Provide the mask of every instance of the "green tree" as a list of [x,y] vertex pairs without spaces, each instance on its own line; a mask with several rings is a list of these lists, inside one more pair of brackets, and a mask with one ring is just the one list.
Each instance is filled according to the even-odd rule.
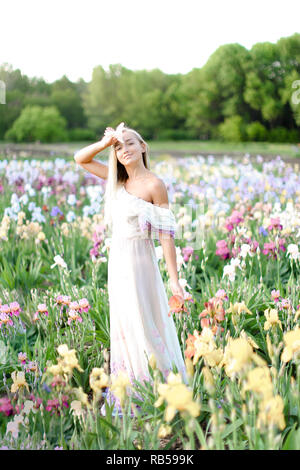
[[[296,100],[296,84],[300,79],[300,34],[296,33],[290,37],[282,38],[275,44],[267,42],[255,44],[250,51],[238,44],[229,44],[221,46],[213,53],[202,68],[195,68],[187,74],[166,74],[158,69],[132,71],[119,64],[111,64],[107,71],[100,66],[94,68],[91,83],[81,80],[74,84],[65,76],[51,84],[40,78],[29,78],[5,62],[0,68],[0,79],[6,83],[6,104],[0,106],[0,140],[5,135],[17,136],[14,130],[6,134],[25,108],[37,106],[44,108],[54,106],[65,120],[69,139],[101,137],[106,126],[114,127],[121,121],[138,130],[146,139],[159,138],[239,139],[263,139],[292,142],[299,140],[300,106]],[[53,139],[56,133],[59,140],[64,139],[65,131],[64,124],[59,134],[41,121],[40,135],[42,139]],[[38,126],[33,131],[30,127],[33,117],[29,115],[29,123],[23,125],[28,139],[35,139]],[[52,111],[49,116],[55,129],[57,117]],[[18,131],[19,138],[23,139],[23,131]]]
[[11,127],[13,123],[19,115],[23,107],[26,94],[30,89],[30,83],[28,77],[21,74],[20,69],[14,70],[11,64],[3,63],[0,67],[0,79],[5,83],[6,93],[6,104],[0,105],[0,139],[3,139],[5,132]]
[[267,141],[268,139],[268,132],[266,128],[258,121],[254,121],[246,125],[246,129],[247,139],[249,141]]
[[7,139],[19,142],[31,142],[35,141],[48,142],[63,141],[67,140],[66,121],[60,114],[58,110],[53,106],[48,107],[32,106],[27,106],[22,111],[20,115],[13,124],[11,128],[6,132],[5,137]]
[[214,127],[220,120],[220,110],[217,98],[217,84],[213,81],[206,82],[204,70],[202,69],[194,69],[183,78],[180,92],[181,98],[180,107],[186,118],[185,123],[185,127],[189,130],[194,130],[197,137],[203,140],[206,140],[212,137]]
[[158,135],[161,129],[173,123],[178,125],[177,119],[172,110],[172,93],[174,97],[174,89],[170,88],[172,83],[178,82],[178,77],[168,76],[158,69],[137,71],[133,72],[118,64],[108,66],[110,70],[106,71],[100,66],[94,69],[92,79],[84,96],[84,107],[88,120],[88,125],[100,136],[107,126],[115,126],[123,120],[128,126],[139,129],[140,133],[146,138],[152,138]]
[[82,99],[78,89],[74,83],[73,83],[64,75],[61,79],[54,82],[51,87],[51,103],[59,110],[61,115],[66,119],[68,128],[73,129],[77,127],[85,127],[87,122],[82,103]]
[[126,120],[131,127],[138,128],[141,134],[146,138],[156,138],[163,129],[172,124],[177,125],[176,117],[172,112],[171,105],[172,97],[169,96],[172,91],[171,85],[176,80],[173,76],[165,74],[158,69],[154,69],[149,71],[143,70],[134,72],[128,79],[126,88],[128,97],[125,102]]
[[218,131],[221,138],[225,141],[229,141],[238,142],[246,140],[246,132],[245,125],[241,116],[236,115],[228,117],[218,127]]
[[120,96],[120,84],[122,75],[134,73],[119,65],[121,64],[109,65],[109,70],[106,72],[101,65],[94,68],[91,82],[88,84],[87,89],[83,96],[83,107],[88,120],[88,126],[100,136],[106,127],[112,124],[119,117],[121,121],[125,111],[124,107],[126,103],[124,96]]
[[23,107],[28,106],[51,106],[51,84],[49,84],[42,78],[34,77],[30,79],[30,87],[28,91],[24,97]]
[[212,54],[205,65],[200,69],[193,69],[186,77],[183,81],[183,93],[188,101],[186,123],[188,128],[195,128],[200,138],[204,137],[209,138],[216,136],[217,126],[227,117],[234,115],[242,115],[246,123],[251,117],[251,111],[249,106],[245,102],[243,98],[243,94],[245,86],[245,71],[246,65],[249,60],[249,52],[242,46],[238,44],[229,44],[220,47]]
[[283,86],[284,80],[284,70],[279,60],[279,54],[278,45],[267,42],[255,44],[251,50],[251,61],[248,65],[246,77],[246,88],[244,94],[245,101],[254,109],[260,113],[260,121],[268,122],[270,127],[273,127],[280,122],[281,115],[283,112],[283,104],[280,98],[280,90]]
[[[300,89],[300,33],[296,33],[288,38],[281,38],[278,42],[278,46],[280,61],[285,73],[283,82],[283,86],[279,91],[284,108],[285,111],[283,124],[291,129],[296,126],[300,126],[300,104],[297,102],[300,97],[299,89]],[[295,101],[293,100],[293,94]]]

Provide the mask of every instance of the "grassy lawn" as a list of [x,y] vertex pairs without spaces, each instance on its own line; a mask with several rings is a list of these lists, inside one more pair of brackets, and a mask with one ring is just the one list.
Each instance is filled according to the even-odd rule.
[[300,145],[295,144],[263,142],[242,142],[234,143],[215,141],[167,141],[165,142],[150,142],[151,149],[156,150],[172,150],[214,152],[228,152],[235,153],[233,152],[242,153],[240,152],[272,155],[300,156]]
[[[300,144],[279,143],[261,142],[240,142],[236,143],[232,142],[206,141],[148,141],[150,152],[161,153],[170,153],[174,152],[187,153],[191,152],[216,153],[221,153],[234,155],[244,153],[266,155],[273,155],[275,158],[278,154],[283,157],[300,157]],[[31,148],[38,149],[45,151],[53,151],[57,153],[61,152],[71,155],[77,150],[94,142],[70,142],[64,143],[42,144],[31,143],[31,144],[22,143],[18,144],[10,143],[11,147],[27,149],[29,153]],[[0,157],[3,157],[2,149],[9,144],[8,142],[0,141]],[[103,156],[108,156],[108,148],[102,152]]]

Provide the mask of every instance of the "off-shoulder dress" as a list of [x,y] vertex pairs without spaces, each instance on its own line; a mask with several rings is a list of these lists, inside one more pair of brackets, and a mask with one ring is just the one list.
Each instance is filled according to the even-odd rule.
[[[140,381],[152,381],[148,369],[148,360],[152,352],[156,358],[157,366],[162,372],[165,380],[175,364],[184,382],[188,384],[186,369],[177,334],[173,317],[168,315],[169,311],[168,299],[158,264],[154,243],[154,239],[159,240],[159,234],[166,234],[174,239],[176,230],[175,216],[171,210],[153,204],[128,192],[122,182],[117,189],[116,197],[112,202],[112,233],[108,263],[108,286],[110,317],[110,374],[117,375],[121,370],[127,373],[132,383],[133,379]],[[110,390],[106,397],[109,403],[114,403],[120,411],[120,403]]]

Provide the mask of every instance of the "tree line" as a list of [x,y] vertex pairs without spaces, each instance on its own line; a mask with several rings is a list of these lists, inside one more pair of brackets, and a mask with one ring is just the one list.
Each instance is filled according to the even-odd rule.
[[6,62],[0,66],[0,79],[6,86],[6,104],[0,104],[0,139],[16,142],[94,141],[100,138],[107,126],[115,127],[121,121],[140,132],[145,139],[177,140],[194,139],[206,140],[245,141],[300,142],[300,134],[300,34],[296,33],[289,37],[282,38],[275,43],[265,42],[256,44],[249,50],[237,43],[220,46],[209,58],[204,67],[192,69],[188,74],[167,74],[158,69],[133,71],[119,64],[111,64],[107,71],[101,65],[94,67],[90,83],[80,79],[74,83],[64,76],[50,84],[42,78],[30,78]]

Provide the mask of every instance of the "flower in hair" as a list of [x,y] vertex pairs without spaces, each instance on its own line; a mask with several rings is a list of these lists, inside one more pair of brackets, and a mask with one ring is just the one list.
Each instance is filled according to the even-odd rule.
[[124,143],[123,136],[122,137],[122,132],[124,128],[124,122],[121,122],[117,127],[115,131],[114,130],[114,135],[117,139],[119,141],[122,143]]

